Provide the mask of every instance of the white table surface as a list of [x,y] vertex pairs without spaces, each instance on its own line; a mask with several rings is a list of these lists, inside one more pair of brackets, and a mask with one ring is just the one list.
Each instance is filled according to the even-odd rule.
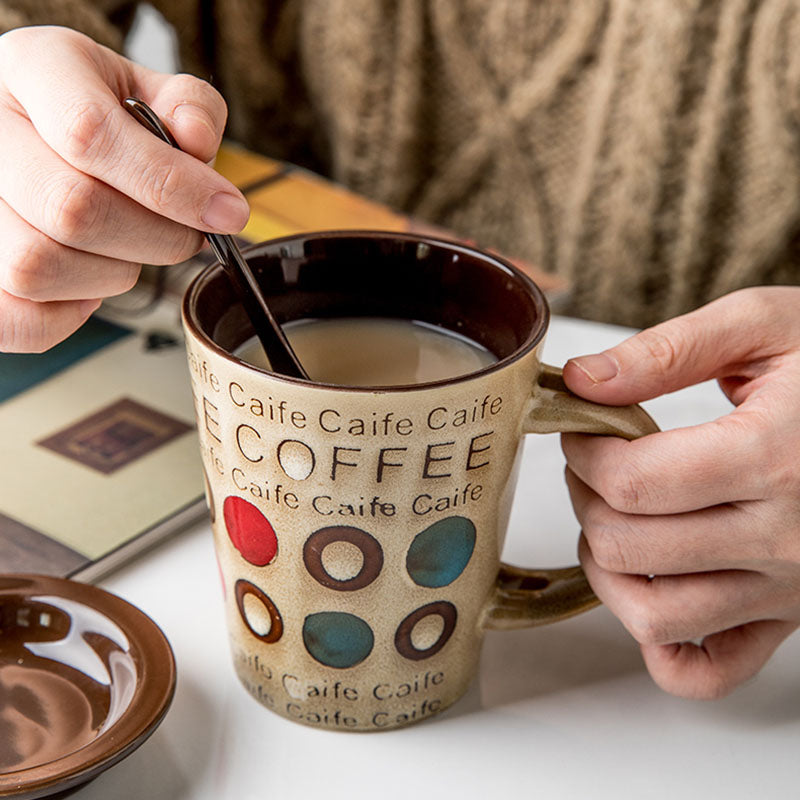
[[[104,580],[101,585],[141,607],[162,627],[175,651],[179,675],[174,703],[159,730],[132,755],[72,795],[75,800],[183,800],[327,798],[496,798],[507,792],[522,797],[582,798],[771,798],[800,796],[800,674],[800,636],[789,638],[758,677],[726,699],[710,703],[678,699],[665,694],[650,681],[633,640],[604,607],[548,628],[487,634],[479,673],[467,695],[445,713],[421,724],[391,732],[355,734],[317,730],[284,720],[256,703],[237,682],[229,657],[217,572],[208,524],[202,523],[166,542]],[[505,552],[507,561],[532,566],[574,563],[577,528],[563,483],[563,461],[557,436],[529,437]],[[645,404],[664,429],[699,422],[725,414],[729,404],[714,384],[706,384]],[[629,333],[624,329],[555,317],[545,352],[547,362],[562,365],[567,357],[608,347]]]

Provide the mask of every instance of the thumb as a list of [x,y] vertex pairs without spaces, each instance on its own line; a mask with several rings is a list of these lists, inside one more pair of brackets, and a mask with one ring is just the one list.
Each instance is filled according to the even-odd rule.
[[754,341],[753,332],[768,329],[776,320],[761,320],[758,306],[765,305],[748,298],[745,292],[739,292],[638,333],[612,348],[602,352],[570,359],[565,366],[563,373],[566,384],[575,393],[597,402],[613,405],[636,403],[710,379],[730,374],[731,369],[754,356],[760,345]]
[[165,75],[136,67],[137,73],[137,83],[142,98],[166,124],[182,150],[207,163],[212,161],[220,145],[227,117],[227,108],[222,96],[208,82],[187,74]]

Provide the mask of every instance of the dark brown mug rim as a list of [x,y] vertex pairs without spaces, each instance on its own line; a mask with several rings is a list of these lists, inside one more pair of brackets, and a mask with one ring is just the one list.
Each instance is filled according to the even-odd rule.
[[183,297],[182,312],[184,324],[193,335],[221,357],[249,370],[292,385],[368,394],[379,393],[417,391],[461,383],[485,376],[505,368],[531,351],[541,342],[549,326],[550,310],[543,292],[532,279],[503,257],[470,246],[456,240],[404,232],[373,230],[342,230],[307,232],[269,239],[243,248],[242,253],[249,259],[264,253],[269,249],[310,241],[341,239],[393,240],[443,248],[455,254],[464,254],[477,259],[510,276],[524,288],[535,306],[536,324],[532,326],[524,341],[511,352],[485,367],[466,374],[434,381],[395,385],[351,386],[304,379],[280,374],[257,366],[243,360],[217,343],[201,326],[195,314],[197,299],[209,282],[220,277],[224,270],[218,260],[211,263],[192,280]]

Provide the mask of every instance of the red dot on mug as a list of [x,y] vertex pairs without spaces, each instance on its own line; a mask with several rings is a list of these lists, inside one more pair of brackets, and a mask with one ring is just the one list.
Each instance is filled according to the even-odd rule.
[[235,496],[228,496],[223,503],[223,513],[225,524],[230,540],[245,560],[256,566],[264,566],[272,562],[276,557],[278,548],[277,536],[270,522],[257,507],[245,499]]

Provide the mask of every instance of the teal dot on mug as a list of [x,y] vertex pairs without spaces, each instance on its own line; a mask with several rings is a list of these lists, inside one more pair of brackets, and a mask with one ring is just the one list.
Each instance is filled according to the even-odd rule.
[[319,612],[306,617],[303,627],[303,639],[306,649],[313,658],[323,665],[341,669],[352,667],[366,659],[372,649],[374,642],[374,635],[368,624],[357,616],[342,612]]
[[407,571],[414,582],[421,586],[435,588],[448,585],[461,575],[471,557],[475,546],[476,528],[470,519],[459,516],[454,516],[436,522],[416,536],[408,550],[406,562]]

